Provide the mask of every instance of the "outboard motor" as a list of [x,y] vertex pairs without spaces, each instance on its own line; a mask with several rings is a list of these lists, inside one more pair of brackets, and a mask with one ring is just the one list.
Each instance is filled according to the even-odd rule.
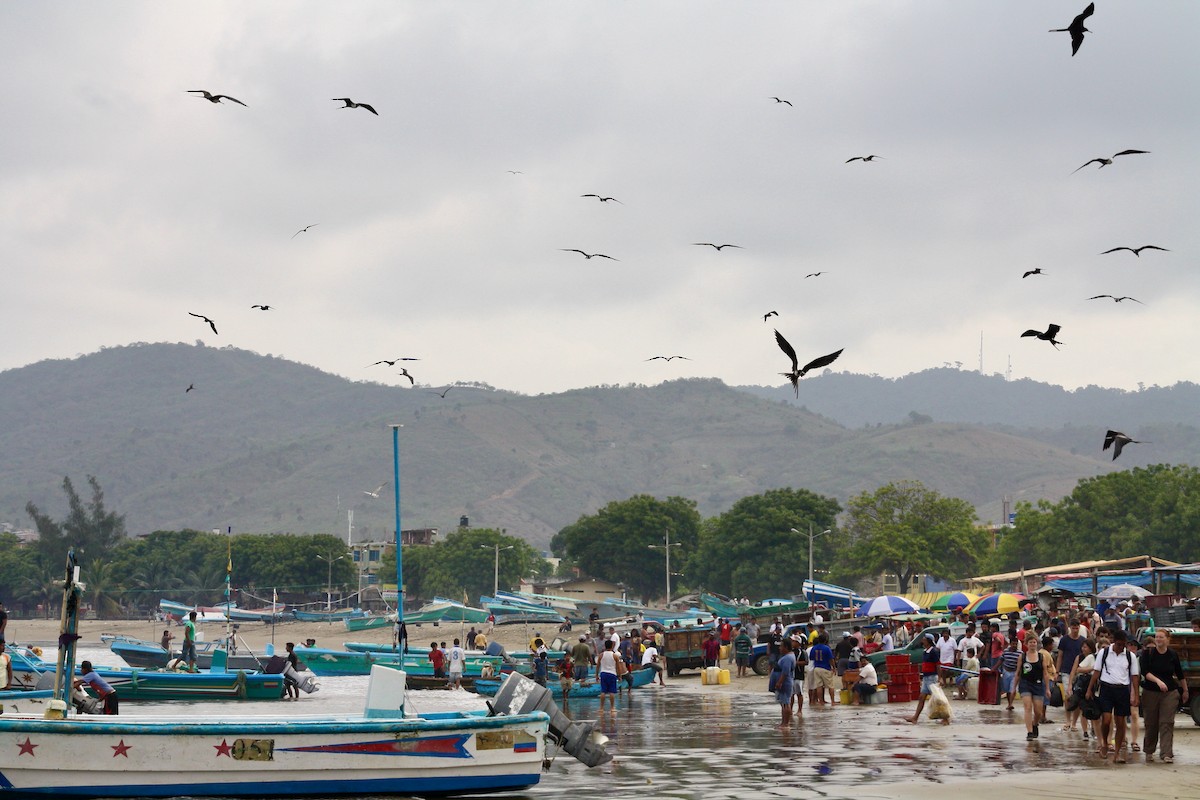
[[525,714],[540,710],[550,716],[549,731],[552,739],[564,750],[590,768],[612,761],[612,756],[603,748],[607,738],[594,731],[594,722],[573,722],[563,714],[553,700],[550,690],[515,672],[509,674],[498,690],[490,706],[492,715],[511,714]]

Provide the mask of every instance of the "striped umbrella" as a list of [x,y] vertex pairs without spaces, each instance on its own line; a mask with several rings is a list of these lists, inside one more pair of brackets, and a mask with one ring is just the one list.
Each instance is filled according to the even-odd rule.
[[1000,614],[1007,614],[1019,611],[1024,599],[1022,595],[1007,593],[999,593],[987,595],[977,600],[965,608],[966,612],[975,614],[979,616],[992,616]]
[[955,612],[959,612],[973,603],[980,599],[979,595],[965,592],[954,592],[944,596],[930,606],[931,609],[936,611],[947,610]]
[[855,613],[855,617],[887,616],[897,614],[905,614],[919,612],[921,608],[908,599],[899,596],[883,595],[875,598],[863,604]]

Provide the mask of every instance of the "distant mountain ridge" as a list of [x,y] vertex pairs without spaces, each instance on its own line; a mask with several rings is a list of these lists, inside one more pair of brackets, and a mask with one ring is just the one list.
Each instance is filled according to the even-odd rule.
[[[61,477],[98,476],[109,507],[127,515],[131,534],[185,527],[242,531],[347,534],[352,510],[355,540],[389,538],[394,516],[389,491],[375,499],[365,494],[392,477],[391,423],[401,423],[402,526],[449,528],[465,513],[474,525],[504,528],[542,547],[557,530],[608,502],[641,492],[693,498],[704,515],[720,513],[741,497],[781,486],[805,487],[841,499],[893,480],[912,478],[976,504],[984,521],[999,521],[1000,497],[1059,499],[1082,477],[1148,463],[1200,463],[1200,433],[1194,425],[1198,388],[1192,384],[1133,393],[1096,389],[1073,393],[1027,380],[1010,383],[957,370],[933,370],[896,380],[829,373],[804,380],[801,406],[780,388],[727,386],[714,379],[679,380],[655,386],[595,387],[533,397],[481,387],[456,389],[443,398],[426,390],[350,381],[304,365],[242,350],[178,344],[142,344],[111,348],[69,360],[44,361],[0,374],[0,521],[28,527],[24,506],[30,499],[55,517],[65,514]],[[1115,466],[1099,451],[1104,426],[1116,426],[1154,445],[1130,445]]]

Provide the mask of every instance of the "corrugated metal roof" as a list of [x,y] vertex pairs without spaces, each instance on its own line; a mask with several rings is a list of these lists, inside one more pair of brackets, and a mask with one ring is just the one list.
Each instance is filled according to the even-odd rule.
[[1179,566],[1178,563],[1146,555],[1121,559],[1085,561],[1053,566],[1021,570],[1000,574],[981,576],[966,579],[966,583],[981,584],[1018,580],[1022,577],[1038,576],[1051,574],[1076,572],[1095,569],[1113,569],[1125,566],[1133,567],[1164,566],[1170,567]]

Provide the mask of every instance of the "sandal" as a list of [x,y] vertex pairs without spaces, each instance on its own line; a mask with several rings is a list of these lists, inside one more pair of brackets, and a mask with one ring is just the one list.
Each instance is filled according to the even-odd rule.
[[1068,732],[1072,730],[1072,727],[1069,725],[1063,725],[1060,729],[1064,732]]
[[1136,753],[1141,751],[1140,747],[1137,743],[1133,743],[1129,745],[1131,751]]

